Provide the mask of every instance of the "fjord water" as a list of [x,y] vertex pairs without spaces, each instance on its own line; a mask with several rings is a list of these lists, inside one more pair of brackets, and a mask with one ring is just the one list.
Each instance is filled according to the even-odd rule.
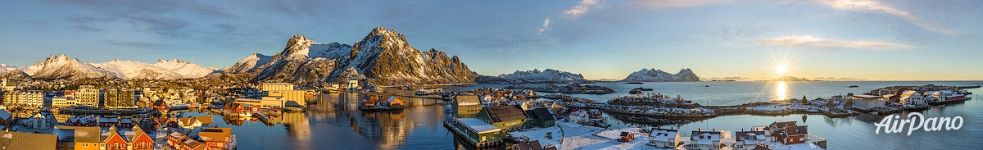
[[[239,138],[239,149],[422,149],[431,150],[455,148],[454,136],[441,126],[441,120],[444,116],[444,105],[436,104],[409,107],[401,112],[385,113],[360,112],[357,108],[357,102],[363,95],[351,93],[333,94],[324,94],[317,104],[310,105],[306,113],[283,113],[283,123],[270,126],[258,121],[239,121],[235,119],[221,119],[221,115],[215,115],[215,126],[230,127]],[[874,124],[884,116],[867,115],[847,118],[830,118],[820,115],[808,115],[804,122],[808,127],[809,133],[828,138],[828,149],[977,149],[983,145],[979,140],[983,138],[983,115],[983,102],[980,102],[982,89],[971,89],[973,100],[941,107],[937,106],[923,112],[928,117],[948,117],[963,116],[964,124],[960,130],[931,132],[916,131],[910,136],[899,134],[874,134]],[[627,91],[636,87],[647,87],[668,95],[678,95],[705,105],[735,105],[748,102],[765,101],[784,95],[790,98],[800,98],[805,95],[809,98],[824,97],[848,93],[863,93],[875,88],[897,85],[921,85],[928,84],[962,86],[979,85],[983,82],[910,82],[876,81],[842,82],[788,82],[783,84],[762,82],[691,82],[628,84],[617,82],[602,82],[597,84],[615,89],[617,93],[602,95],[575,95],[590,98],[602,102],[621,95],[628,95]],[[737,131],[755,126],[764,125],[777,121],[797,121],[802,124],[802,115],[778,116],[759,116],[742,115],[738,116],[724,116],[696,122],[676,125],[684,133],[697,129],[711,129]],[[496,84],[480,84],[472,86],[451,88],[448,90],[460,90],[487,87],[501,88],[508,85]],[[614,118],[608,118],[616,127],[643,126],[649,125],[624,123]],[[203,113],[185,113],[189,115],[206,115]],[[426,101],[426,100],[410,98],[410,101]],[[860,88],[848,88],[857,84]]]

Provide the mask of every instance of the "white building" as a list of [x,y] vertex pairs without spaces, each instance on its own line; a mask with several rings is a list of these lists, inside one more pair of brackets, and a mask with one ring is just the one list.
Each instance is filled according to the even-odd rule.
[[688,141],[683,141],[683,145],[686,149],[695,150],[712,150],[727,149],[732,146],[735,142],[732,137],[730,131],[722,130],[717,131],[693,131]]
[[753,150],[756,146],[761,145],[767,145],[769,142],[769,137],[765,133],[765,131],[761,130],[753,130],[751,131],[742,131],[736,132],[735,136],[736,142],[732,147],[733,149],[738,150]]
[[927,104],[925,98],[919,92],[911,90],[909,90],[902,93],[899,99],[899,104],[908,107],[918,106],[925,105]]
[[877,96],[869,95],[853,95],[853,96],[849,98],[852,100],[852,107],[864,110],[870,110],[874,108],[880,107],[884,107],[887,101],[881,97]]
[[650,133],[651,139],[647,145],[653,146],[659,148],[675,148],[680,145],[682,139],[680,134],[678,134],[678,130],[657,128],[652,128]]

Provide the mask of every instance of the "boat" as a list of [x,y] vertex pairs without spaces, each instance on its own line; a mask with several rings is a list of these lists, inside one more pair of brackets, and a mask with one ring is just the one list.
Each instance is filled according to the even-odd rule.
[[981,85],[977,85],[973,86],[960,86],[957,88],[964,89],[970,89],[977,88],[981,88]]
[[705,87],[711,87],[709,85],[705,85]]
[[847,87],[851,88],[857,88],[860,86],[856,85],[851,85]]
[[238,113],[238,116],[243,117],[250,117],[253,115],[250,113],[246,112],[245,112]]

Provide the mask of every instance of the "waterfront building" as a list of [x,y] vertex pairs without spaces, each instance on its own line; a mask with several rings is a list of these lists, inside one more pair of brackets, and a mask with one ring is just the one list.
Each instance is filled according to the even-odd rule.
[[852,107],[855,108],[860,109],[865,111],[880,107],[884,107],[886,102],[882,97],[870,95],[854,95],[849,98],[852,100]]
[[76,98],[73,96],[57,96],[52,98],[52,107],[59,108],[64,108],[74,106],[76,105]]
[[255,106],[263,108],[281,108],[284,106],[285,102],[283,98],[281,97],[262,97],[262,99],[244,98],[239,98],[234,101],[234,103],[237,103],[243,105]]
[[478,118],[493,125],[498,128],[508,131],[512,131],[522,129],[524,128],[528,118],[519,106],[511,105],[501,105],[497,106],[484,108],[478,113]]
[[146,133],[143,129],[138,126],[133,126],[132,131],[133,134],[127,134],[127,138],[130,143],[129,144],[129,149],[132,150],[153,150],[154,148],[154,139]]
[[101,149],[106,150],[127,150],[129,142],[127,140],[123,135],[119,133],[119,131],[115,126],[111,126],[106,134],[102,134],[102,140]]
[[494,126],[481,120],[474,118],[457,118],[459,119],[454,119],[450,126],[458,135],[463,137],[473,144],[478,145],[483,145],[501,142],[505,134],[501,129]]
[[771,124],[766,127],[767,129],[766,134],[771,136],[771,140],[780,142],[787,145],[792,144],[802,143],[806,141],[808,132],[807,126],[797,126],[795,121],[788,121],[786,122],[775,122]]
[[556,120],[552,114],[548,109],[540,107],[541,108],[536,108],[531,110],[527,110],[526,112],[527,116],[529,116],[531,122],[535,124],[537,126],[543,128],[551,127],[555,126],[555,122]]
[[26,123],[25,125],[33,129],[51,129],[56,123],[54,119],[50,117],[54,117],[53,116],[45,115],[41,113],[35,113],[34,115],[29,118],[23,119],[25,120],[21,123]]
[[199,127],[203,125],[207,125],[213,123],[213,119],[211,116],[205,115],[207,116],[188,117],[184,118],[178,118],[178,125],[183,128],[192,129]]
[[455,97],[456,103],[455,108],[456,106],[456,117],[461,118],[467,118],[474,117],[481,111],[482,107],[482,106],[477,96],[471,95],[463,95],[461,96],[457,96]]
[[75,104],[78,105],[84,106],[97,107],[99,106],[100,94],[100,90],[91,85],[81,85],[78,89],[74,94],[74,96],[76,100]]
[[266,94],[267,97],[278,97],[283,99],[287,101],[293,101],[302,106],[305,106],[306,104],[305,98],[307,91],[301,90],[295,90],[294,85],[287,83],[262,83],[260,87]]
[[900,95],[898,103],[902,105],[908,107],[918,106],[925,105],[927,104],[925,99],[920,92],[919,92],[912,90],[907,90],[909,91],[905,91]]
[[3,131],[3,133],[0,133],[0,149],[11,150],[55,150],[57,145],[57,137],[53,134],[39,134],[23,132],[17,132]]
[[107,89],[105,96],[104,107],[112,109],[120,109],[133,108],[137,108],[137,105],[135,103],[135,93],[133,90],[123,89],[115,88],[117,89]]
[[166,141],[166,145],[176,149],[181,147],[182,144],[188,139],[187,135],[184,134],[179,132],[171,132],[167,137]]
[[13,114],[5,109],[0,109],[0,125],[2,125],[2,127],[0,127],[0,129],[5,129],[6,127],[10,127],[13,121]]
[[672,129],[652,128],[650,132],[651,139],[648,144],[657,148],[665,148],[670,149],[678,147],[681,143],[682,139],[680,133],[679,135],[678,130]]
[[231,128],[207,128],[203,129],[198,133],[205,146],[209,149],[230,149],[235,145],[231,145],[233,141]]

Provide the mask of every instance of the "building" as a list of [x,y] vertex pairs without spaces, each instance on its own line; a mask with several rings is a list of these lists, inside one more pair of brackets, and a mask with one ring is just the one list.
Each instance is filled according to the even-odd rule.
[[199,132],[199,136],[203,142],[205,146],[209,149],[233,149],[233,145],[230,144],[234,141],[233,140],[231,128],[207,128],[203,129]]
[[487,108],[483,108],[479,113],[477,118],[484,121],[489,123],[500,129],[508,131],[512,131],[522,129],[524,128],[528,118],[519,106],[509,105],[501,105]]
[[13,81],[9,81],[6,79],[2,79],[2,81],[0,81],[0,91],[6,92],[9,91],[15,91],[17,87],[17,82]]
[[127,138],[129,142],[129,149],[132,150],[154,150],[154,139],[150,136],[138,126],[133,126],[132,130],[133,130],[132,134],[127,134]]
[[76,105],[95,107],[99,107],[100,94],[100,90],[91,85],[81,85],[78,89],[74,94],[74,96],[76,100]]
[[76,100],[74,96],[57,96],[52,98],[52,107],[59,108],[64,108],[74,106],[76,105]]
[[104,134],[102,134],[102,140],[101,149],[104,150],[126,150],[128,149],[128,145],[129,143],[124,135],[119,133],[118,129],[114,126],[113,126],[109,128],[108,133]]
[[266,108],[281,108],[285,105],[285,101],[283,98],[279,97],[263,97],[262,99],[244,98],[239,98],[234,101],[234,103],[242,105],[257,106],[255,107]]
[[472,143],[494,143],[502,141],[505,134],[502,130],[490,124],[478,119],[474,118],[458,118],[453,121],[451,126],[460,134],[466,138]]
[[768,137],[763,130],[745,131],[740,131],[735,133],[736,143],[732,146],[736,150],[752,150],[756,149],[760,145],[768,145],[769,141]]
[[64,149],[87,150],[99,150],[101,143],[101,133],[99,127],[70,126],[55,126],[55,133],[58,137],[58,149]]
[[482,107],[482,106],[478,98],[478,96],[470,95],[465,96],[461,95],[463,96],[457,96],[455,97],[456,103],[455,108],[456,106],[456,117],[461,118],[467,118],[474,117],[481,111]]
[[875,108],[882,107],[884,107],[886,102],[882,97],[870,95],[854,95],[849,98],[852,100],[852,107],[858,109],[866,111],[871,110]]
[[902,106],[911,107],[918,106],[927,105],[927,102],[924,97],[921,93],[913,90],[907,90],[909,91],[905,91],[900,95],[898,103],[902,105]]
[[3,131],[3,133],[0,133],[0,149],[11,150],[55,150],[57,146],[57,137],[53,134],[40,134],[21,132],[15,132]]
[[4,101],[4,105],[9,107],[12,106],[22,106],[32,108],[40,108],[44,103],[44,95],[42,91],[37,91],[34,90],[30,91],[6,91],[3,93]]
[[187,135],[183,134],[179,132],[172,132],[172,133],[168,135],[166,141],[166,145],[176,149],[181,147],[182,144],[188,139]]
[[770,136],[772,141],[777,141],[787,145],[792,144],[802,143],[806,141],[807,135],[808,133],[807,126],[797,126],[795,121],[789,121],[787,122],[775,122],[767,126],[767,130],[766,134]]
[[548,109],[540,107],[541,108],[536,108],[531,110],[527,110],[526,113],[529,117],[532,123],[533,123],[537,126],[543,128],[551,127],[555,126],[555,122],[556,120],[552,114]]
[[301,90],[295,90],[294,85],[287,83],[262,83],[260,86],[262,91],[266,92],[266,97],[274,97],[283,99],[286,101],[293,101],[302,106],[306,106],[306,100],[305,98],[307,91]]
[[678,130],[672,129],[652,128],[650,132],[651,139],[648,144],[657,148],[668,148],[670,149],[675,148],[681,144],[682,139],[680,134],[678,134]]
[[118,109],[137,108],[137,105],[135,103],[135,92],[132,90],[124,89],[120,89],[107,89],[106,91],[104,105],[105,108]]
[[688,142],[683,144],[685,148],[689,149],[698,150],[712,150],[725,149],[729,147],[733,144],[733,140],[731,136],[729,131],[724,130],[716,131],[702,131],[698,130],[696,131],[692,131],[691,136]]

